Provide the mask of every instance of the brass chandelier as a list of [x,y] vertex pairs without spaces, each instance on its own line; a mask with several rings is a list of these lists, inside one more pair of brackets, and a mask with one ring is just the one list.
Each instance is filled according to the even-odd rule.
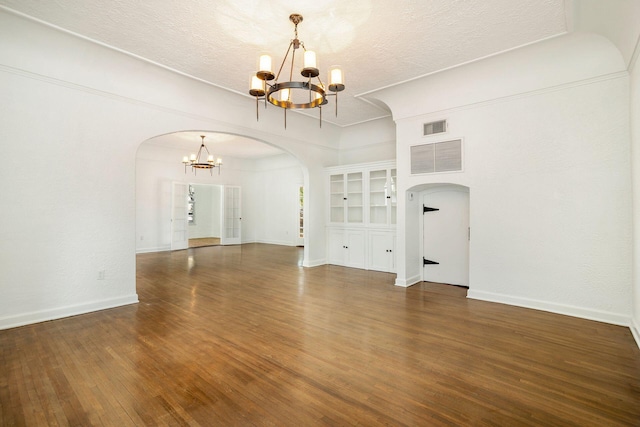
[[[258,101],[264,99],[266,108],[267,102],[284,109],[284,125],[286,129],[286,110],[291,109],[299,109],[320,108],[320,128],[322,124],[322,106],[328,103],[327,96],[336,96],[335,112],[337,117],[338,92],[345,89],[343,72],[337,65],[329,68],[328,87],[324,85],[319,76],[315,52],[306,49],[303,42],[298,39],[297,25],[304,20],[301,14],[291,14],[289,19],[294,25],[294,38],[290,43],[277,74],[273,74],[271,57],[267,55],[261,55],[259,61],[259,69],[251,81],[251,88],[249,93],[256,98],[256,116],[259,121],[259,114]],[[303,66],[300,72],[306,81],[293,81],[293,74],[296,57],[296,49],[303,48]],[[280,77],[290,52],[289,81],[281,81]],[[327,94],[327,88],[331,93]],[[275,79],[274,83],[269,82]]]
[[197,169],[209,169],[211,176],[214,168],[218,167],[218,174],[220,174],[222,164],[222,160],[219,158],[215,159],[213,155],[212,156],[204,143],[205,136],[200,134],[201,140],[201,144],[197,154],[192,154],[189,156],[184,156],[182,162],[184,165],[186,174],[188,165],[190,166],[195,176]]

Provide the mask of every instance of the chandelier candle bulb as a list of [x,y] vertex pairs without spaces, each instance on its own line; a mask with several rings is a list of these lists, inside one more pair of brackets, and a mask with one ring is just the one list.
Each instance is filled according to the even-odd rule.
[[182,162],[186,164],[189,163],[189,159],[188,156],[184,156]]
[[281,101],[286,102],[290,101],[289,100],[289,89],[282,89],[280,92],[281,97]]
[[329,72],[329,89],[335,92],[340,91],[344,89],[344,78],[342,70],[337,66],[332,66]]
[[195,162],[196,160],[196,156],[195,154],[191,154],[190,157],[190,161]]
[[270,55],[261,55],[260,58],[259,63],[260,61],[259,71],[265,71],[272,72],[272,61]]
[[304,67],[307,68],[317,68],[316,61],[316,56],[315,52],[308,50],[304,52]]
[[251,79],[251,85],[250,94],[254,96],[263,96],[265,92],[264,89],[264,81],[254,75]]
[[275,78],[272,68],[272,60],[270,55],[264,54],[260,56],[259,63],[259,71],[255,74],[259,79],[268,81]]
[[214,158],[213,155],[209,155],[207,159],[207,160],[209,163],[213,163],[214,162]]

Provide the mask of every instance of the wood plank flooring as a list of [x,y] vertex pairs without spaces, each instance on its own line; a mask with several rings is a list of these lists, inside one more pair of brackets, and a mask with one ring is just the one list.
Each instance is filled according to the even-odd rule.
[[186,425],[203,426],[469,426],[640,426],[640,352],[627,328],[504,305],[465,299],[466,289],[427,282],[405,289],[392,286],[395,275],[333,266],[301,268],[302,248],[256,244],[228,247],[220,246],[138,255],[137,262],[139,304],[8,330],[0,331],[0,426],[92,426]]
[[205,238],[193,238],[188,240],[188,247],[191,248],[197,248],[201,247],[219,245],[220,243],[220,238],[212,237],[207,237]]

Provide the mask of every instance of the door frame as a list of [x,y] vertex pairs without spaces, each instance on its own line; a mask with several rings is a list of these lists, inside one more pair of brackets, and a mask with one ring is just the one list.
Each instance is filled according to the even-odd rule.
[[[170,219],[171,223],[170,228],[170,250],[183,250],[188,248],[188,239],[189,239],[187,214],[188,210],[188,206],[186,198],[188,191],[189,184],[188,183],[173,181],[171,189],[171,215]],[[180,217],[176,217],[176,210],[180,207],[176,205],[176,189],[181,186],[184,198],[183,203],[183,208]],[[177,240],[175,238],[176,231],[179,231],[184,232],[185,239]],[[182,229],[177,228],[179,223],[182,223]]]

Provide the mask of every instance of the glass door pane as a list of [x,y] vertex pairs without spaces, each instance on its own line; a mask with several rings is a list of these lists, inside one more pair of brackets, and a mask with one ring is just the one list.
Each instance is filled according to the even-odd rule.
[[342,174],[330,176],[330,222],[344,222],[345,218],[344,211],[345,199],[344,184],[344,175]]
[[241,198],[240,187],[234,186],[225,186],[223,192],[224,190],[224,232],[221,244],[241,244]]
[[387,170],[379,170],[377,171],[371,171],[369,175],[369,222],[372,224],[387,224],[387,190]]
[[391,224],[396,224],[396,217],[397,195],[397,173],[396,169],[391,169],[390,173],[389,188],[389,192],[388,194],[390,202],[390,208]]
[[347,174],[347,221],[350,223],[363,223],[363,173],[361,172]]

